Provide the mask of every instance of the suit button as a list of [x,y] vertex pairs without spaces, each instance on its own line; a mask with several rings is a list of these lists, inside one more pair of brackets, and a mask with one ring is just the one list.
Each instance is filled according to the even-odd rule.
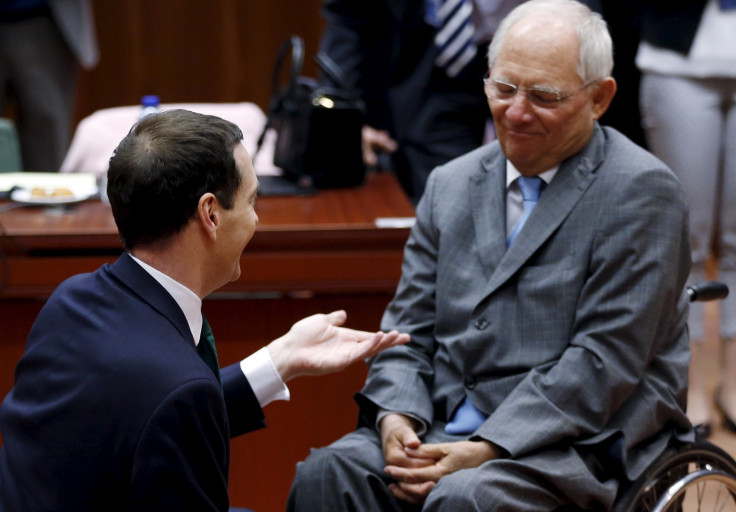
[[470,376],[465,378],[464,384],[466,388],[471,389],[471,390],[475,388],[477,384],[477,380],[474,377]]
[[489,324],[489,322],[484,318],[480,318],[475,321],[474,325],[477,330],[484,330]]

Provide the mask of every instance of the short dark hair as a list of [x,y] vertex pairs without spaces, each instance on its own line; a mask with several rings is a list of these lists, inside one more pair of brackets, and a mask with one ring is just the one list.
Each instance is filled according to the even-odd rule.
[[195,214],[199,200],[204,193],[211,191],[226,210],[232,208],[236,193],[241,185],[242,177],[236,165],[233,153],[236,146],[244,138],[239,126],[220,118],[182,110],[171,110],[148,116],[136,123],[115,150],[109,162],[107,191],[113,213],[124,247],[129,250],[136,246],[145,245],[164,240],[181,231]]

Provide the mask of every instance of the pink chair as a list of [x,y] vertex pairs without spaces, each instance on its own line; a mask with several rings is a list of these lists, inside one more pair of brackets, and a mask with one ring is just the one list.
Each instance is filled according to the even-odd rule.
[[[137,105],[103,109],[99,110],[82,120],[77,127],[69,149],[59,172],[81,172],[92,173],[100,177],[106,174],[109,160],[114,150],[138,119],[141,107]],[[161,104],[161,110],[184,109],[204,114],[217,116],[237,124],[243,132],[245,147],[252,156],[255,150],[258,138],[265,124],[266,116],[257,105],[247,102],[240,103],[193,103]],[[254,167],[258,175],[281,175],[281,170],[272,163],[275,140],[275,133],[269,132],[266,136],[262,147],[254,160]]]

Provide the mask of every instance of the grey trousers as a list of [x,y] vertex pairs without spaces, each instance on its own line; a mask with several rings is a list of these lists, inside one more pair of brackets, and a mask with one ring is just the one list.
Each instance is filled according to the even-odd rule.
[[32,171],[57,172],[69,147],[71,138],[79,65],[50,16],[39,16],[20,21],[0,23],[0,114],[4,111],[6,99],[4,93],[7,87],[12,93],[17,111],[16,122],[19,135],[24,169]]
[[[383,471],[385,464],[379,436],[373,429],[362,428],[345,436],[328,447],[313,450],[306,460],[298,464],[286,509],[291,512],[346,511],[450,511],[454,512],[475,511],[551,511],[572,506],[577,509],[610,510],[619,484],[613,479],[598,480],[592,469],[573,447],[564,447],[541,452],[518,459],[501,459],[488,462],[476,468],[458,471],[442,478],[429,494],[424,506],[413,506],[396,499],[387,487],[391,480]],[[442,430],[435,428],[426,435],[425,442],[443,442],[464,439],[444,434]]]
[[[643,75],[640,96],[642,119],[650,150],[670,167],[681,181],[689,202],[691,239],[693,266],[690,279],[691,284],[705,279],[705,263],[714,241],[720,248],[718,258],[719,278],[729,286],[731,293],[721,304],[721,338],[736,339],[736,78],[691,78],[648,73]],[[703,304],[693,303],[690,310],[689,326],[692,340],[701,342],[704,337]]]

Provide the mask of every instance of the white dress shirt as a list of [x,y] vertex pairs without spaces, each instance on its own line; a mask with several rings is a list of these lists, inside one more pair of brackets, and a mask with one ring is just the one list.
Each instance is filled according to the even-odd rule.
[[[290,400],[290,394],[288,388],[279,375],[265,346],[253,354],[240,362],[240,366],[262,408],[269,403],[275,400]],[[192,334],[196,346],[199,342],[202,325],[201,300],[194,292],[182,284],[130,254],[131,258],[153,277],[172,297],[183,311]]]

